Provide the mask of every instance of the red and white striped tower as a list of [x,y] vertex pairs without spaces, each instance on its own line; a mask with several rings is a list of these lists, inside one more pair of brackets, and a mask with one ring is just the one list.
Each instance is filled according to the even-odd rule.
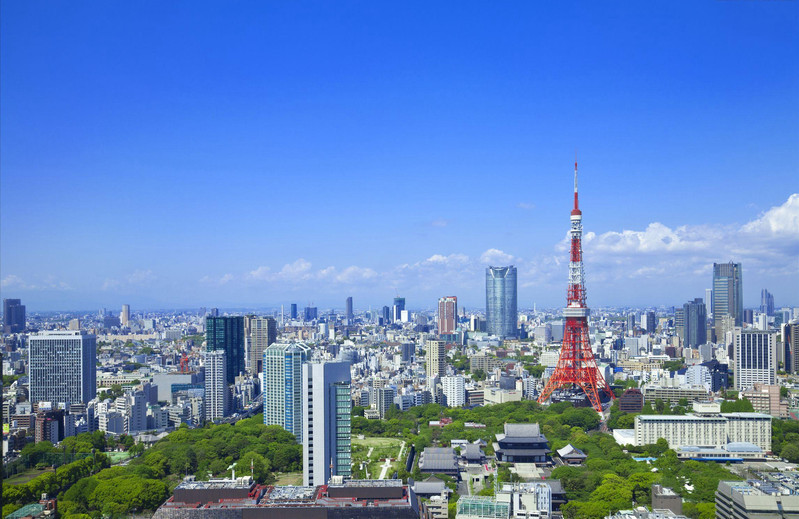
[[575,386],[580,388],[586,395],[592,407],[601,413],[600,391],[604,391],[613,398],[613,394],[604,378],[599,372],[590,345],[587,320],[590,311],[586,304],[586,294],[584,282],[584,271],[582,259],[582,215],[578,203],[577,165],[575,161],[574,180],[574,207],[571,213],[569,281],[567,296],[567,305],[564,310],[565,326],[562,346],[557,366],[537,402],[544,403],[555,389],[565,386]]

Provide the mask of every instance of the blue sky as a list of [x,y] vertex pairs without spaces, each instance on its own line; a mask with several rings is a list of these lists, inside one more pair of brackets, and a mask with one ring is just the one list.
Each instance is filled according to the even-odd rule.
[[674,305],[705,294],[714,260],[743,262],[745,305],[755,306],[763,286],[773,291],[777,305],[799,303],[799,173],[799,1],[565,2],[548,7],[531,2],[45,2],[3,1],[0,22],[0,146],[0,277],[3,297],[20,297],[33,309],[112,308],[127,302],[139,307],[270,306],[293,302],[341,307],[349,294],[359,309],[385,304],[399,291],[413,308],[432,307],[441,295],[457,295],[465,307],[484,307],[484,266],[510,262],[519,266],[519,307],[561,305],[565,299],[568,217],[575,149],[580,163],[589,305]]

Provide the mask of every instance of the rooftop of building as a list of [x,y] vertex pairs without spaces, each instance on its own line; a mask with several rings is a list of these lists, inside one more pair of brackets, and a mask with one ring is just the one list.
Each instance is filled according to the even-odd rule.
[[[339,481],[334,484],[315,486],[273,486],[261,485],[243,486],[245,477],[238,480],[184,481],[178,488],[191,492],[191,501],[176,501],[173,495],[161,506],[166,509],[183,508],[203,508],[210,509],[223,508],[298,507],[296,506],[325,508],[351,506],[355,505],[371,507],[416,507],[412,489],[399,480],[349,480]],[[220,497],[211,493],[221,489],[242,489],[249,490],[245,497],[239,494],[235,497]]]

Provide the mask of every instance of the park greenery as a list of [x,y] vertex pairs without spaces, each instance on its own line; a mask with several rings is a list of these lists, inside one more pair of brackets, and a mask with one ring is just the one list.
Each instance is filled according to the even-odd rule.
[[[569,502],[561,508],[566,518],[603,518],[610,512],[651,503],[651,484],[656,483],[672,488],[684,498],[684,513],[694,519],[710,519],[715,515],[714,495],[719,481],[739,479],[722,465],[679,460],[663,438],[655,445],[622,448],[610,435],[599,432],[600,418],[592,409],[572,407],[569,403],[557,403],[544,408],[531,400],[470,409],[448,408],[433,404],[411,408],[403,412],[395,408],[389,410],[384,420],[368,420],[362,417],[363,408],[353,410],[353,435],[401,437],[415,446],[417,452],[429,445],[449,445],[452,439],[485,440],[487,455],[492,453],[491,443],[506,423],[538,423],[549,441],[552,451],[570,444],[584,451],[589,456],[585,465],[557,467],[551,477],[561,480]],[[786,421],[775,421],[775,444],[784,442],[790,455],[793,447],[790,442],[799,438],[793,424]],[[684,413],[691,410],[688,401],[680,402],[672,408],[666,402],[656,402],[645,407],[644,412],[649,414]],[[610,427],[630,428],[634,426],[634,414],[622,413],[614,402],[608,423]],[[499,481],[513,481],[519,478],[501,463],[498,469]],[[412,473],[400,469],[399,477],[421,479],[425,477],[414,463]],[[430,426],[429,422],[447,417],[453,422],[442,427]],[[652,464],[634,460],[632,456],[657,458]],[[489,484],[477,493],[492,496],[493,485]],[[466,421],[484,424],[486,428],[465,428]],[[450,504],[453,511],[458,495],[453,493]],[[435,475],[448,482],[445,475]],[[735,404],[743,408],[747,404]]]
[[[264,426],[262,414],[231,424],[208,424],[201,428],[191,429],[183,425],[146,450],[125,435],[108,444],[103,433],[82,434],[65,440],[57,449],[47,442],[26,446],[22,453],[34,462],[51,455],[66,452],[94,452],[90,456],[57,468],[56,472],[47,472],[24,484],[3,484],[3,516],[24,505],[38,500],[38,496],[44,492],[59,498],[59,514],[68,519],[114,517],[151,512],[161,505],[185,476],[193,473],[199,481],[214,477],[230,477],[233,471],[241,475],[252,475],[258,483],[272,483],[278,472],[294,472],[302,468],[302,451],[292,435],[279,426]],[[110,466],[109,457],[101,451],[106,449],[125,450],[136,456],[126,465]]]

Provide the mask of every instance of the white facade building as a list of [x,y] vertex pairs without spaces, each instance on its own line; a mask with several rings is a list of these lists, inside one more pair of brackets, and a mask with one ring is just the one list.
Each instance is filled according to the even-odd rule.
[[349,477],[351,473],[351,402],[350,391],[351,385],[350,364],[342,362],[329,362],[323,363],[309,362],[302,365],[303,411],[303,486],[314,486],[327,484],[333,475]]
[[771,451],[771,416],[759,413],[719,413],[719,404],[695,402],[694,407],[695,412],[684,415],[638,415],[635,419],[635,445],[655,444],[659,438],[663,438],[668,442],[671,449],[687,446],[710,447],[721,448],[729,443],[746,442],[756,445],[766,452]]
[[96,336],[79,331],[48,331],[32,335],[28,339],[29,353],[30,401],[34,403],[44,401],[59,403],[87,403],[96,397]]
[[442,378],[442,387],[447,407],[462,407],[465,403],[465,380],[463,376],[459,375],[453,376],[446,376]]
[[734,334],[734,374],[735,390],[743,391],[752,387],[757,383],[768,385],[776,385],[776,333],[766,331],[735,329]]
[[216,350],[214,351],[205,352],[205,416],[206,420],[212,420],[225,417],[228,409],[228,390],[226,378],[226,359],[224,350]]

